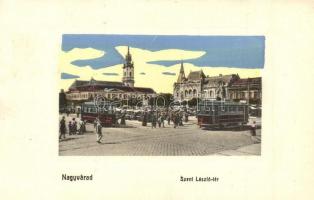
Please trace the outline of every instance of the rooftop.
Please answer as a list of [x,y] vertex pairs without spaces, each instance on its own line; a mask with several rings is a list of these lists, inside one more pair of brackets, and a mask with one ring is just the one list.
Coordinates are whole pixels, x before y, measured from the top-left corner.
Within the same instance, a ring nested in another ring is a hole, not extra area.
[[123,83],[121,82],[102,81],[98,81],[92,78],[90,81],[75,80],[73,84],[70,86],[69,91],[77,90],[80,91],[102,90],[118,91],[129,92],[151,93],[155,93],[155,92],[152,88],[140,87],[131,87],[123,85]]

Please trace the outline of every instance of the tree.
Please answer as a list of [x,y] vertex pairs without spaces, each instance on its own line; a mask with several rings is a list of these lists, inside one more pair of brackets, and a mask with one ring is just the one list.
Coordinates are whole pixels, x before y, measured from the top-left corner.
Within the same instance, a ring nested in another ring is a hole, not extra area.
[[66,108],[67,102],[66,95],[63,89],[61,89],[61,91],[59,93],[59,110],[64,110]]
[[190,107],[195,107],[200,100],[199,98],[192,98],[192,99],[188,101],[189,108]]

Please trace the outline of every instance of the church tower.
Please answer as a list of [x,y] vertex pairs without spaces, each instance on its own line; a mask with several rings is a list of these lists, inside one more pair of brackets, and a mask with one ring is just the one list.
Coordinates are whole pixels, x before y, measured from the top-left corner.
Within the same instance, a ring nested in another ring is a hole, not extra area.
[[183,64],[183,63],[181,60],[181,65],[179,75],[177,81],[177,83],[180,83],[184,81],[185,79],[185,74]]
[[129,50],[129,46],[128,45],[128,50],[127,54],[125,58],[125,62],[123,66],[123,76],[122,81],[125,86],[134,87],[134,64],[132,60],[132,57]]

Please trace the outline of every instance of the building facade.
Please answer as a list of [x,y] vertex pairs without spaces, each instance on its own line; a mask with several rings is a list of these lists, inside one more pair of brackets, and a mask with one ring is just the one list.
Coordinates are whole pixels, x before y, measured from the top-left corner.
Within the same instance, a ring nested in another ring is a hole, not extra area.
[[210,77],[205,75],[202,70],[198,71],[191,71],[187,77],[185,75],[183,63],[182,62],[177,82],[174,85],[174,89],[173,93],[175,101],[188,101],[194,98],[198,98],[217,99],[217,98],[224,99],[228,99],[228,89],[233,82],[239,79],[239,76],[235,74],[214,76]]
[[157,96],[154,90],[150,88],[140,87],[134,87],[134,65],[128,46],[128,50],[123,67],[123,75],[122,82],[102,81],[96,80],[92,78],[88,81],[79,80],[75,80],[69,88],[65,95],[67,100],[75,103],[80,102],[91,101],[94,97],[99,96],[105,97],[109,100],[116,100],[114,101],[133,99],[139,99],[137,100],[143,99],[143,101],[147,100],[152,97]]
[[249,104],[254,104],[261,105],[262,101],[262,81],[261,77],[258,77],[254,78],[240,79],[233,83],[232,85],[229,89],[229,98],[235,101],[245,101],[251,103]]
[[[178,77],[177,82],[174,83],[173,88],[174,88],[173,92],[174,100],[179,102],[192,100],[193,98],[210,99],[233,100],[233,101],[250,100],[246,102],[261,104],[261,77],[255,78],[241,79],[238,74],[223,75],[215,76],[209,76],[204,74],[202,70],[198,71],[191,71],[186,78],[183,63],[181,63],[180,71]],[[250,94],[250,96],[246,95]]]

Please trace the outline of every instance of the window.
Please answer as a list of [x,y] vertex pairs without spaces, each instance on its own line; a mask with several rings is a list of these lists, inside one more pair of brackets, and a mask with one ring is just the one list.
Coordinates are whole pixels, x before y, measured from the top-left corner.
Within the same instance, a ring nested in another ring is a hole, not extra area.
[[213,97],[213,91],[210,91],[210,97]]
[[129,76],[131,77],[132,76],[132,72],[128,73],[131,74]]

